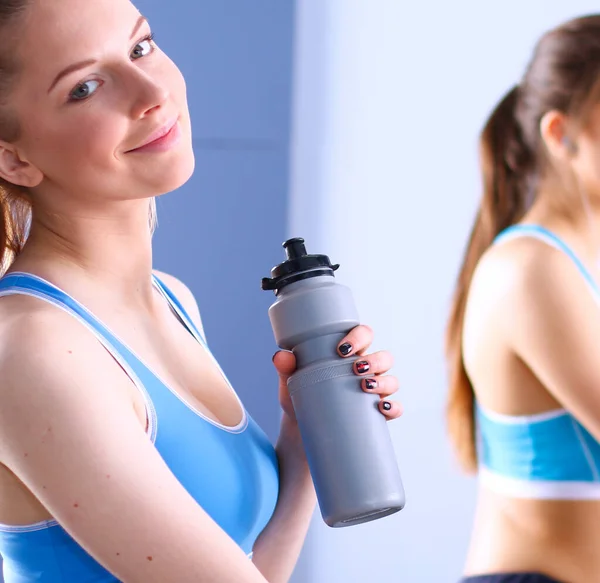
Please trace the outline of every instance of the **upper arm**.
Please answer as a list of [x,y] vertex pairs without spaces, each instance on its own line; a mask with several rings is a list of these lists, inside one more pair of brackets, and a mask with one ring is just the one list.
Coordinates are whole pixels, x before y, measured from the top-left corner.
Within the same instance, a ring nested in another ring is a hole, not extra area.
[[510,310],[506,314],[505,322],[512,348],[553,396],[583,424],[600,441],[600,305],[588,285],[569,258],[557,250],[548,247],[543,254],[521,266],[520,274],[506,303]]
[[206,338],[202,324],[199,308],[194,296],[190,289],[180,280],[174,276],[157,270],[153,270],[157,277],[167,285],[181,303],[200,332],[203,338]]
[[235,543],[203,510],[181,485],[161,458],[136,416],[126,387],[127,377],[86,329],[68,316],[58,312],[50,317],[36,317],[25,322],[0,351],[0,453],[2,460],[83,548],[124,583],[193,582],[230,583],[242,581],[266,583],[264,578]]

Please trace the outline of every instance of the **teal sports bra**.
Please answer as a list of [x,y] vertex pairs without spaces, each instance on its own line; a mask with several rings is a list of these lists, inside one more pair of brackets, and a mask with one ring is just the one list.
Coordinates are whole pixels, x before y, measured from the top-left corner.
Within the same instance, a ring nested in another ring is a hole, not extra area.
[[[254,542],[273,514],[278,496],[279,482],[277,458],[273,446],[240,402],[244,417],[236,427],[227,427],[208,418],[188,404],[149,369],[140,359],[88,310],[59,288],[36,276],[24,273],[11,273],[0,279],[0,296],[23,294],[39,298],[70,314],[95,335],[131,379],[144,398],[148,421],[147,435],[172,472],[196,501],[250,557]],[[0,553],[3,558],[4,583],[105,583],[119,581],[94,559],[54,519],[24,526],[0,525]],[[200,344],[210,353],[205,341],[174,294],[157,277],[153,276],[154,286],[169,305],[173,313]]]

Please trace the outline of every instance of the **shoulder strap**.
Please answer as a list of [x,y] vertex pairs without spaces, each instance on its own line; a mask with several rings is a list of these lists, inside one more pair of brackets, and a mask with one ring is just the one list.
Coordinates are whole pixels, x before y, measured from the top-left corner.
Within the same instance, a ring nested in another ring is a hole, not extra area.
[[199,342],[206,347],[207,343],[204,337],[198,329],[185,309],[177,297],[163,281],[153,274],[153,279],[156,286],[168,303],[175,314],[182,323],[195,338]]

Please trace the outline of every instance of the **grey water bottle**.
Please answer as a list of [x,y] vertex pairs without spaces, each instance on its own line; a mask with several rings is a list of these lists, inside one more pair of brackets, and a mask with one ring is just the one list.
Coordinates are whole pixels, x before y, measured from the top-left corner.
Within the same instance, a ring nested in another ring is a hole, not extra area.
[[361,380],[352,370],[356,357],[344,358],[337,353],[337,346],[350,330],[359,324],[359,317],[349,288],[336,281],[334,272],[340,265],[332,265],[328,256],[307,254],[303,238],[294,238],[283,243],[287,259],[271,270],[271,278],[262,278],[262,289],[275,291],[276,299],[268,311],[277,345],[282,349],[291,350],[296,357],[297,369],[289,379],[288,386],[301,434],[323,519],[330,527],[343,527],[370,521],[392,514],[402,509],[405,503],[405,496],[392,442],[384,415],[378,409],[379,397],[362,391]]

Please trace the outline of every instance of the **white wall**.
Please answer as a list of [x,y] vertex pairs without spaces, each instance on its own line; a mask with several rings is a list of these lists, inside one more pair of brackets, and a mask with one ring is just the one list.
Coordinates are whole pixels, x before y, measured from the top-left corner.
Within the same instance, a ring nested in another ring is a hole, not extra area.
[[598,9],[594,2],[581,0],[507,0],[493,3],[464,0],[452,2],[402,2],[398,0],[302,0],[298,5],[289,235],[306,237],[309,251],[329,254],[332,261],[341,263],[338,277],[353,288],[362,319],[377,331],[374,349],[387,348],[394,353],[402,386],[399,395],[407,410],[404,417],[390,425],[407,494],[407,506],[400,514],[373,523],[344,529],[327,529],[316,516],[294,583],[340,583],[351,582],[438,583],[458,580],[466,550],[474,504],[475,482],[460,475],[446,442],[443,413],[446,386],[442,356],[442,336],[451,288],[478,198],[477,134],[490,108],[521,74],[537,37],[547,28],[567,18]]

